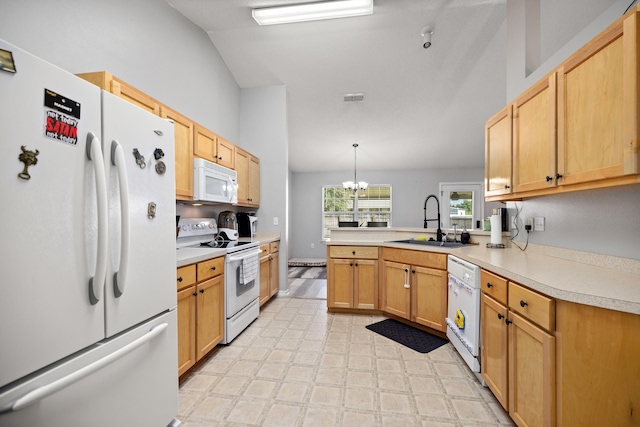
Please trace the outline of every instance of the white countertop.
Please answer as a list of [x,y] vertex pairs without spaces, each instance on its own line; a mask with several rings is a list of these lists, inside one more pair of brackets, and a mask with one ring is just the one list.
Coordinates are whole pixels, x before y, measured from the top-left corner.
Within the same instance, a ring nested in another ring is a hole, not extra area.
[[[640,274],[638,270],[639,260],[551,248],[539,246],[535,250],[530,246],[525,252],[513,246],[504,249],[488,249],[485,244],[467,246],[459,248],[447,248],[368,240],[362,235],[362,240],[327,242],[327,246],[336,245],[356,245],[377,246],[445,253],[450,253],[494,273],[554,298],[588,305],[636,314],[640,314]],[[562,252],[575,252],[580,262],[566,258]]]

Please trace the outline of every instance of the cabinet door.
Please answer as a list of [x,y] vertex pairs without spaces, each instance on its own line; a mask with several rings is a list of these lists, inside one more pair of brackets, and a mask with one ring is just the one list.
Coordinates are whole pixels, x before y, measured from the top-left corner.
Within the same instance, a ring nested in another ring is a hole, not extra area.
[[415,322],[446,333],[446,324],[445,320],[447,313],[447,271],[414,266],[411,269],[411,320]]
[[327,274],[327,306],[330,308],[353,308],[353,266],[354,260],[346,259],[329,259]]
[[271,255],[270,260],[270,269],[269,290],[270,296],[274,295],[278,292],[279,288],[279,254],[276,252]]
[[556,405],[555,338],[518,315],[510,311],[507,316],[512,323],[509,328],[509,413],[512,419],[520,426],[555,426],[556,416],[555,409]]
[[261,306],[268,301],[271,295],[270,294],[270,258],[269,256],[265,256],[260,258],[260,297],[259,301]]
[[216,149],[217,139],[217,135],[209,130],[195,123],[194,130],[194,155],[215,163],[217,160],[217,153]]
[[[624,61],[623,26],[620,22],[594,39],[563,64],[559,72],[558,138],[559,150],[558,154],[559,184],[563,185],[594,181],[624,175],[625,134],[625,125],[626,109],[633,111],[637,115],[636,101],[637,94],[625,98],[625,84],[627,69],[623,67]],[[630,82],[638,77],[628,76]],[[633,121],[637,121],[637,116],[633,116]]]
[[160,115],[160,104],[154,99],[144,93],[125,83],[114,78],[111,82],[110,92],[115,95],[139,107],[156,115]]
[[196,356],[198,361],[211,350],[222,340],[224,333],[224,306],[223,291],[224,285],[223,276],[221,275],[197,285],[197,313]]
[[411,300],[410,283],[410,267],[409,265],[385,261],[384,268],[384,280],[382,288],[382,310],[392,314],[406,319],[410,319],[410,304]]
[[237,196],[239,205],[249,205],[249,164],[250,154],[240,148],[236,148],[235,153],[235,166],[237,174],[238,188],[238,192]]
[[249,195],[248,202],[253,206],[260,206],[260,162],[258,158],[254,156],[250,156],[249,161],[248,181],[249,187]]
[[216,159],[217,163],[230,169],[234,169],[235,161],[235,145],[225,139],[218,136],[217,138],[216,153],[217,158]]
[[165,106],[161,106],[161,117],[173,120],[174,124],[175,156],[175,167],[176,199],[193,199],[193,124],[190,120]]
[[178,375],[181,375],[196,363],[196,344],[195,340],[196,334],[196,287],[192,286],[177,293],[177,318],[178,352]]
[[514,188],[516,192],[521,192],[548,188],[556,185],[556,153],[557,149],[556,140],[556,72],[542,80],[516,99],[513,106],[514,126],[513,146],[514,152]]
[[354,308],[363,309],[378,309],[378,262],[375,260],[355,260],[355,267],[354,272],[355,276],[353,281],[354,285]]
[[507,314],[507,308],[483,293],[481,301],[481,367],[482,377],[505,410],[508,410],[508,330],[506,322]]
[[512,106],[508,105],[486,122],[485,131],[485,193],[488,197],[512,193],[511,185],[512,175]]

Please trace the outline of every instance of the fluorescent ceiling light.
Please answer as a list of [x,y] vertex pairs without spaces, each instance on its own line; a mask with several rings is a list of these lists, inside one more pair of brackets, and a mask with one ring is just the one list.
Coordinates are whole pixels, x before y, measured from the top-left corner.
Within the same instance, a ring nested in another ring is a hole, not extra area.
[[329,1],[264,8],[252,10],[252,15],[255,21],[260,25],[268,25],[308,21],[367,15],[373,14],[373,0],[337,0],[335,1]]

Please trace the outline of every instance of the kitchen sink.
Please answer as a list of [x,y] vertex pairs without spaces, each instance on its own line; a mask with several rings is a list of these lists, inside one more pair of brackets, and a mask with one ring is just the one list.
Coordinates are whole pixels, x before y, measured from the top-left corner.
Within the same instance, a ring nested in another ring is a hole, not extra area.
[[433,240],[425,240],[408,239],[404,240],[391,241],[394,243],[403,243],[421,245],[431,246],[444,247],[456,247],[469,246],[459,242],[446,242],[444,243]]

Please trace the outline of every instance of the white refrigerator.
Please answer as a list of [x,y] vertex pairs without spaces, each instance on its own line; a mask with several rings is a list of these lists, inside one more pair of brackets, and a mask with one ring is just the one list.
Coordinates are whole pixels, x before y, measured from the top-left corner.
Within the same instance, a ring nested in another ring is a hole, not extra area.
[[178,425],[177,330],[175,276],[175,201],[173,124],[120,99],[0,39],[0,195],[1,250],[0,257],[0,427],[161,426]]

